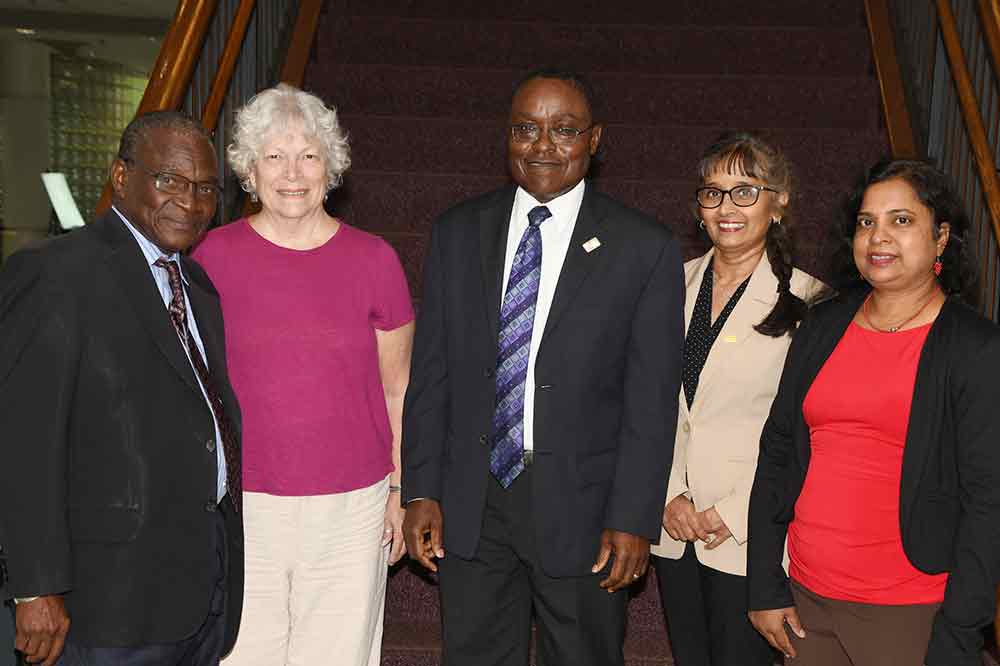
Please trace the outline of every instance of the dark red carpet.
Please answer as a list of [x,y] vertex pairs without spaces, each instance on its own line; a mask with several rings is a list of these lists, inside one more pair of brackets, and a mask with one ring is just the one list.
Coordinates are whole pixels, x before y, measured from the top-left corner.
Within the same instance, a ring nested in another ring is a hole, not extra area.
[[[316,39],[316,58],[307,71],[306,86],[336,106],[351,137],[354,165],[331,200],[333,210],[351,224],[381,234],[397,248],[417,297],[426,234],[434,217],[456,202],[505,183],[506,112],[513,82],[529,68],[552,64],[581,70],[590,76],[602,103],[597,112],[606,125],[596,186],[649,213],[676,232],[689,259],[705,250],[688,207],[695,186],[694,167],[702,148],[726,128],[762,130],[790,155],[797,181],[792,212],[801,246],[799,265],[822,275],[831,224],[840,214],[840,200],[863,167],[889,152],[861,0],[648,0],[644,2],[529,0],[343,0],[328,2]],[[383,665],[391,666],[435,666],[440,663],[437,594],[434,585],[403,566],[390,580],[386,611]],[[647,580],[630,605],[626,659],[631,666],[673,664],[653,580]]]

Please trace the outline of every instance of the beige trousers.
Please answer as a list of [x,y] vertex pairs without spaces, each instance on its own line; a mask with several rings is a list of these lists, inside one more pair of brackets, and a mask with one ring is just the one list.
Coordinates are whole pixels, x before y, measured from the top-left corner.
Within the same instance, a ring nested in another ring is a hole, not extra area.
[[366,488],[334,495],[287,497],[250,492],[244,493],[243,514],[245,529],[245,593],[240,632],[233,652],[222,661],[224,666],[317,666],[327,664],[342,666],[378,666],[380,660],[388,552],[382,544],[388,487],[387,479]]

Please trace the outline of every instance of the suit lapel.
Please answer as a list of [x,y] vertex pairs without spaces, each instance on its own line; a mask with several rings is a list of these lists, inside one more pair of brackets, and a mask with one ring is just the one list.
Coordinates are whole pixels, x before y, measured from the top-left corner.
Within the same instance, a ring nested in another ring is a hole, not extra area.
[[[592,193],[589,183],[585,188],[584,195],[574,228],[568,250],[559,276],[539,349],[544,345],[578,293],[583,283],[602,257],[610,251],[608,238],[602,238],[600,233],[603,215],[596,205]],[[603,245],[590,252],[584,249],[583,244],[596,236]]]
[[498,323],[503,285],[503,276],[508,232],[515,191],[514,187],[504,190],[499,198],[481,211],[479,217],[481,262],[483,291],[490,331],[495,340],[498,333]]
[[[753,327],[762,321],[773,307],[777,299],[777,291],[778,283],[771,269],[767,256],[763,255],[751,277],[746,289],[726,321],[710,351],[699,378],[698,388],[690,411],[695,412],[712,385],[712,379],[719,369],[728,366],[727,360],[740,351],[742,346],[755,332]],[[696,298],[701,279],[694,287],[694,298]],[[689,296],[688,301],[694,300]]]
[[100,227],[99,232],[112,246],[112,251],[107,259],[111,270],[116,276],[118,284],[127,296],[139,320],[147,330],[156,345],[171,365],[192,390],[200,393],[193,370],[170,320],[170,316],[152,277],[150,269],[137,243],[112,210],[107,216],[97,223]]

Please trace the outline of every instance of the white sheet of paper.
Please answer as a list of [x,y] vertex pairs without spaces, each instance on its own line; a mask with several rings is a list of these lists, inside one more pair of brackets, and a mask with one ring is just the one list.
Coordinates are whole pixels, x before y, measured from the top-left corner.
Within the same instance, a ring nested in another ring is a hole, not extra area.
[[84,221],[74,200],[64,173],[55,172],[46,172],[41,174],[44,186],[55,211],[61,227],[66,230],[85,226]]

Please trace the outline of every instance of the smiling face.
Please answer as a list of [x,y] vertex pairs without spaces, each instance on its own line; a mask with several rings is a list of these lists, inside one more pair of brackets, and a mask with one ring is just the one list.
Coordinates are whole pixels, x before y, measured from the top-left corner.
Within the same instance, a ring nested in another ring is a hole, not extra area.
[[[782,211],[788,202],[788,194],[761,190],[755,204],[745,207],[735,206],[729,193],[724,195],[720,206],[709,209],[698,207],[706,231],[714,245],[719,251],[740,253],[763,252],[768,229],[773,219],[780,219]],[[739,173],[730,173],[717,168],[700,186],[727,190],[745,185],[768,186],[764,181]]]
[[300,123],[291,123],[286,127],[269,133],[262,142],[261,149],[250,176],[250,183],[260,198],[264,212],[286,220],[298,220],[317,213],[322,210],[323,201],[328,189],[327,173],[320,142],[304,135]]
[[597,125],[579,135],[574,142],[566,144],[554,144],[549,137],[549,129],[560,127],[582,130],[591,127],[592,121],[591,111],[583,93],[570,82],[559,79],[537,78],[528,81],[519,88],[512,101],[510,124],[534,124],[540,129],[539,136],[534,142],[516,141],[508,131],[508,159],[511,176],[516,183],[540,202],[545,203],[571,190],[586,176],[591,157],[598,148],[602,127]]
[[215,212],[216,200],[214,196],[196,195],[189,188],[184,194],[168,194],[155,189],[155,177],[148,172],[177,175],[197,183],[216,183],[218,176],[216,161],[211,145],[207,139],[199,134],[162,127],[149,129],[136,147],[133,161],[129,164],[117,158],[112,166],[111,176],[115,205],[139,232],[168,255],[189,248],[198,240],[207,228]]
[[877,289],[903,290],[917,288],[934,279],[933,267],[936,257],[942,253],[948,241],[950,226],[947,222],[935,221],[933,212],[922,203],[913,188],[902,178],[893,178],[870,185],[866,190],[858,213],[853,242],[854,261],[862,277]]

